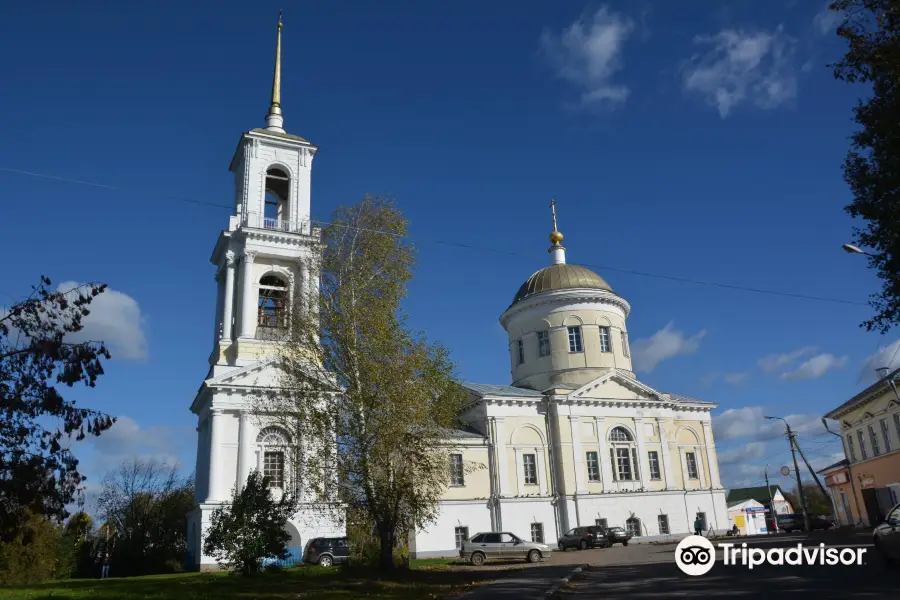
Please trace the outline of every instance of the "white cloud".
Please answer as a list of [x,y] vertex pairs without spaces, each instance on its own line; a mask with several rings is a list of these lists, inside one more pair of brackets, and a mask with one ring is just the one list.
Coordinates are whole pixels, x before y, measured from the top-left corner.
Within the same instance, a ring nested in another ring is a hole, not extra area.
[[662,329],[658,331],[649,338],[635,341],[632,345],[632,359],[636,370],[643,372],[652,372],[660,362],[677,356],[694,354],[698,349],[702,338],[707,334],[705,329],[687,338],[682,331],[674,330],[672,321]]
[[843,368],[847,363],[849,359],[847,356],[838,357],[829,353],[823,353],[809,359],[800,365],[797,369],[781,374],[780,379],[788,381],[792,381],[814,379],[820,378],[830,371]]
[[[121,359],[141,361],[146,359],[148,354],[148,345],[144,330],[144,320],[139,304],[130,295],[108,288],[103,293],[94,298],[89,306],[90,314],[83,321],[84,329],[68,337],[68,341],[77,342],[90,340],[103,341],[110,349],[113,359]],[[58,291],[68,291],[82,284],[72,281],[67,281],[58,285]]]
[[[730,409],[712,418],[714,437],[717,442],[747,438],[752,441],[764,441],[776,439],[785,432],[784,422],[778,419],[770,420],[764,418],[767,413],[765,408],[761,406],[750,406],[737,409]],[[821,416],[809,414],[792,414],[783,417],[796,433],[824,433],[825,430],[821,423]]]
[[708,48],[703,52],[696,54],[687,61],[682,70],[684,91],[701,95],[712,106],[716,107],[721,118],[726,118],[735,107],[747,102],[763,109],[776,108],[795,98],[797,94],[797,80],[791,58],[797,41],[785,33],[780,25],[772,32],[725,29],[714,35],[695,36],[694,43]]
[[761,369],[769,374],[777,371],[799,358],[805,356],[815,353],[818,349],[814,346],[806,346],[788,353],[776,354],[772,354],[759,359],[758,364]]
[[817,32],[823,35],[835,32],[837,28],[842,22],[844,18],[843,14],[839,11],[834,11],[829,9],[832,0],[828,0],[823,8],[813,17],[813,25]]
[[718,453],[718,460],[721,465],[743,464],[747,462],[761,459],[764,456],[768,446],[765,442],[749,442],[747,444],[726,450]]
[[82,443],[88,442],[93,446],[94,454],[89,467],[94,471],[107,471],[134,457],[151,458],[171,464],[181,464],[181,454],[190,451],[196,440],[195,432],[187,427],[154,426],[142,427],[130,416],[118,416],[114,425],[97,437],[87,437]]
[[859,373],[859,381],[865,383],[873,383],[880,378],[877,368],[886,367],[890,370],[894,370],[900,367],[900,339],[888,345],[880,348],[866,359]]
[[601,6],[589,19],[579,19],[559,33],[545,31],[541,37],[541,46],[546,56],[556,69],[559,76],[582,88],[581,104],[614,106],[623,103],[628,98],[630,91],[626,85],[612,82],[614,74],[620,70],[622,65],[621,55],[624,43],[634,29],[633,21],[622,15],[613,12],[606,6]]

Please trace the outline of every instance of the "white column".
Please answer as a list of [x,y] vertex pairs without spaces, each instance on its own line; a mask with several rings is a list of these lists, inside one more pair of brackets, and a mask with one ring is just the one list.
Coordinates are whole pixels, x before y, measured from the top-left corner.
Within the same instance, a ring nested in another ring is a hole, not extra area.
[[524,465],[524,461],[522,456],[523,452],[520,448],[514,448],[515,458],[515,462],[517,479],[515,489],[516,495],[524,495],[529,492],[525,486]]
[[195,480],[194,484],[195,488],[194,499],[195,503],[199,503],[203,500],[200,495],[202,493],[202,489],[200,485],[201,481],[201,475],[203,467],[202,463],[203,443],[203,436],[199,424],[196,428],[197,436],[197,445],[195,467]]
[[247,411],[241,411],[240,415],[239,432],[238,459],[237,482],[238,489],[243,488],[251,470],[251,465],[252,457],[251,453],[252,447],[252,427],[250,415]]
[[224,274],[221,269],[215,273],[216,289],[216,299],[214,325],[214,333],[213,344],[215,344],[221,339],[222,325],[222,316],[224,300]]
[[544,448],[538,448],[536,451],[536,459],[537,465],[536,465],[540,494],[543,496],[547,494],[547,480],[549,476],[549,473],[546,469]]
[[511,495],[508,474],[508,464],[503,423],[504,418],[494,418],[496,437],[495,441],[496,457],[498,470],[500,493],[500,497],[506,497]]
[[585,455],[581,444],[580,435],[580,430],[581,422],[579,416],[569,416],[570,429],[572,441],[573,462],[575,471],[575,492],[580,494],[587,493],[585,485]]
[[703,422],[703,427],[704,441],[707,452],[708,470],[710,477],[710,482],[711,486],[717,488],[721,487],[721,483],[717,458],[711,426],[710,422]]
[[241,292],[241,317],[240,338],[252,338],[255,330],[256,322],[256,317],[258,310],[258,301],[254,293],[254,289],[253,266],[256,253],[249,251],[245,251],[243,255]]
[[226,253],[225,282],[222,324],[222,340],[232,340],[232,328],[234,297],[234,276],[236,256],[233,250]]
[[211,502],[224,500],[224,495],[221,490],[221,483],[223,479],[220,469],[221,462],[219,455],[220,445],[222,440],[223,412],[221,409],[211,409],[209,415],[210,439],[208,457],[208,471],[209,475],[208,484],[208,496],[207,500]]
[[671,460],[669,450],[669,445],[663,419],[657,418],[657,423],[661,448],[662,469],[665,479],[665,485],[666,489],[676,489],[676,484],[673,480],[671,468]]
[[607,443],[607,434],[605,426],[605,417],[595,417],[598,438],[599,456],[599,460],[601,468],[603,491],[609,491],[614,490],[612,470]]
[[300,303],[299,309],[301,312],[300,314],[305,317],[309,314],[310,289],[309,280],[310,273],[309,266],[303,261],[300,266],[300,273],[301,281],[296,292],[299,296]]
[[644,422],[642,418],[634,418],[635,423],[639,474],[639,483],[643,486],[645,481],[649,484],[650,479],[648,458],[644,442]]

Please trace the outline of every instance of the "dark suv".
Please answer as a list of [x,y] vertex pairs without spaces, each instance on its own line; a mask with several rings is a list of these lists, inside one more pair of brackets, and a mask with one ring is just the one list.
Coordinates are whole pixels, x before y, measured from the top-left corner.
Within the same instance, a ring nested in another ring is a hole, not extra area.
[[303,558],[304,563],[321,565],[322,566],[330,566],[346,562],[349,558],[349,546],[347,537],[342,537],[338,538],[318,538],[310,539],[307,543],[304,551]]
[[[805,527],[803,513],[794,513],[792,514],[781,514],[777,515],[777,523],[779,530],[788,533],[795,531],[804,531]],[[835,524],[830,520],[814,515],[809,515],[810,530],[826,530],[831,528]]]
[[610,543],[602,527],[596,526],[584,526],[571,529],[558,539],[558,546],[560,550],[564,551],[569,548],[578,548],[583,550],[588,548],[603,547],[608,547]]

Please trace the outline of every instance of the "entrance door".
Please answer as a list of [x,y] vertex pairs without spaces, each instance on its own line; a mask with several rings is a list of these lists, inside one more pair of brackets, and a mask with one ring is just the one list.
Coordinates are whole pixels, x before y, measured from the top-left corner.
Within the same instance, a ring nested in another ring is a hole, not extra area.
[[876,491],[874,488],[868,488],[862,490],[863,501],[869,525],[873,527],[877,526],[881,520],[880,518],[878,502]]

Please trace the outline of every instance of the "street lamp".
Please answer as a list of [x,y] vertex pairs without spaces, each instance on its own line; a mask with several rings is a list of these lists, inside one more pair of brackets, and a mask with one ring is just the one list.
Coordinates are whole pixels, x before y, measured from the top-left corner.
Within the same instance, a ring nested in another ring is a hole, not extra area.
[[842,247],[847,253],[856,254],[863,254],[869,256],[873,256],[872,254],[854,245],[848,244],[843,244]]
[[765,419],[772,420],[781,420],[785,423],[787,436],[789,440],[794,466],[799,497],[804,519],[805,532],[810,533],[810,524],[798,465],[795,450],[795,435],[791,429],[789,423],[782,417],[764,416]]

